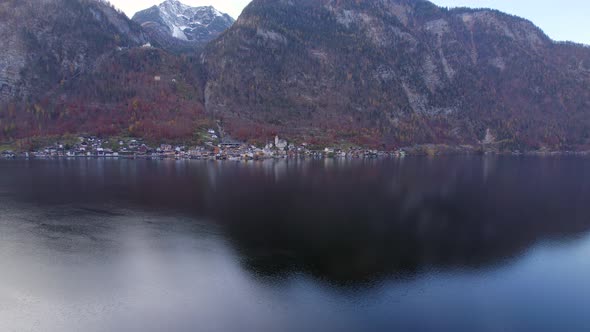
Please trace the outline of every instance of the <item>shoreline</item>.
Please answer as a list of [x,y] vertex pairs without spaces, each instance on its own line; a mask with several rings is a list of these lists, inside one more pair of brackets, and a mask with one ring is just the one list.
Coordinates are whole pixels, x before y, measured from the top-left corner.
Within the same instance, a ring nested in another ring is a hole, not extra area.
[[363,155],[328,155],[321,153],[316,154],[271,156],[258,157],[212,156],[207,157],[203,156],[172,155],[60,155],[37,155],[24,153],[0,156],[0,160],[68,160],[85,159],[89,160],[93,159],[98,160],[159,160],[212,161],[254,162],[258,161],[281,160],[355,160],[402,159],[408,157],[425,157],[429,158],[457,156],[458,157],[474,156],[519,157],[552,157],[571,156],[586,157],[590,156],[590,151],[574,152],[576,151],[553,151],[545,152],[534,151],[530,152],[515,153],[503,152],[492,152],[480,153],[472,152],[460,153],[456,152],[452,153],[439,153],[435,154],[415,153],[383,152],[379,152],[375,154]]
[[[450,156],[494,155],[501,156],[590,156],[590,150],[581,151],[571,150],[551,150],[547,148],[543,148],[536,150],[502,150],[494,145],[462,145],[428,144],[400,147],[394,150],[381,150],[348,145],[322,146],[316,146],[305,143],[295,144],[282,139],[276,136],[274,142],[269,142],[263,147],[248,144],[243,142],[227,141],[208,142],[201,145],[193,145],[151,144],[139,138],[102,138],[91,136],[82,136],[75,139],[54,141],[29,150],[7,149],[0,151],[0,159],[47,159],[80,158],[129,159],[147,159],[162,160],[166,159],[189,160],[226,160],[239,161],[283,159],[366,159],[401,158],[408,156],[427,156],[431,157]],[[214,130],[209,130],[210,139],[219,138]]]

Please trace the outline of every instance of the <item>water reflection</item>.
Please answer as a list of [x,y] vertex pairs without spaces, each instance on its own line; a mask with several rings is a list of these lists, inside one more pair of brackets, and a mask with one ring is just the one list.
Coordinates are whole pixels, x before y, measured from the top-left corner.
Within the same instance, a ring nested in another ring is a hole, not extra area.
[[[567,236],[588,230],[590,208],[583,198],[589,195],[588,183],[578,180],[584,169],[568,169],[567,161],[558,168],[553,165],[535,166],[536,161],[495,160],[491,162],[487,159],[480,162],[437,161],[432,167],[417,160],[408,161],[402,166],[396,163],[387,163],[369,167],[356,165],[342,169],[313,169],[306,172],[297,169],[293,174],[305,174],[300,177],[291,175],[278,182],[249,173],[245,185],[239,187],[227,182],[221,186],[216,204],[217,218],[227,224],[233,240],[249,259],[249,266],[258,272],[275,273],[304,270],[323,280],[346,283],[358,281],[369,281],[390,275],[409,275],[430,268],[478,267],[488,264],[495,264],[520,254],[537,241],[547,238]],[[570,174],[579,174],[573,180]],[[492,169],[495,162],[499,168]]]
[[293,331],[310,330],[343,331],[437,330],[470,331],[476,330],[549,331],[558,326],[574,332],[588,322],[582,309],[588,306],[590,266],[586,258],[590,245],[586,235],[590,227],[588,160],[571,158],[547,159],[541,158],[459,158],[364,161],[229,163],[173,161],[77,160],[0,162],[0,307],[0,330],[84,331],[195,331]]
[[331,161],[329,166],[322,162],[287,161],[255,163],[218,163],[178,161],[125,161],[91,160],[23,161],[17,164],[3,163],[2,187],[14,200],[58,208],[83,217],[72,225],[59,216],[37,226],[51,233],[62,231],[72,234],[97,232],[96,223],[88,221],[88,216],[112,217],[119,210],[132,207],[153,212],[178,214],[208,220],[224,227],[232,243],[246,258],[248,266],[258,272],[277,274],[303,270],[323,279],[342,283],[369,280],[389,275],[408,275],[429,268],[477,267],[497,263],[521,253],[540,239],[570,235],[586,231],[589,225],[590,207],[586,202],[590,189],[586,175],[587,161],[576,159],[521,159],[486,157],[482,158],[454,158],[433,160],[413,159],[386,161]]

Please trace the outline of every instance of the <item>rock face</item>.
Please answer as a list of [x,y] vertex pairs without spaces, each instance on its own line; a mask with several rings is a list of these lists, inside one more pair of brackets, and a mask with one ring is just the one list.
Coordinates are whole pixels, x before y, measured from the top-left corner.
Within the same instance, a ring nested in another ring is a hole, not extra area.
[[178,56],[149,46],[149,40],[139,25],[102,0],[12,0],[0,2],[0,38],[3,42],[0,53],[0,142],[37,137],[79,133],[110,135],[125,133],[154,139],[191,137],[204,117],[201,101],[200,69],[198,58],[190,55]]
[[[231,137],[265,142],[279,134],[291,141],[304,141],[311,144],[353,143],[372,146],[393,147],[418,144],[481,145],[494,149],[590,149],[590,48],[580,45],[554,42],[530,22],[492,10],[442,9],[425,0],[254,0],[230,29],[222,33],[232,20],[210,8],[191,8],[171,0],[136,15],[139,25],[101,0],[10,0],[0,2],[0,119],[0,140],[80,132],[107,134],[127,133],[155,138],[192,138],[198,125],[209,127],[218,120]],[[194,43],[217,37],[201,51],[195,51]],[[169,51],[190,45],[182,55]]]
[[533,147],[566,147],[590,144],[590,49],[579,45],[555,43],[530,22],[492,10],[444,9],[422,0],[254,0],[228,32],[208,45],[202,58],[208,75],[205,91],[206,108],[215,114],[220,114],[237,128],[259,124],[306,138],[323,137],[327,140],[353,140],[363,143],[398,145],[421,143],[478,144],[493,135],[499,144]]
[[0,5],[0,39],[4,43],[0,50],[0,101],[14,98],[26,100],[46,94],[57,85],[62,85],[86,72],[91,71],[102,58],[118,48],[139,46],[147,41],[139,26],[128,19],[105,2],[88,0],[47,0],[41,1],[22,0],[18,1],[3,1]]
[[162,40],[165,37],[172,37],[181,41],[190,42],[189,45],[196,45],[201,46],[214,39],[230,27],[234,23],[234,19],[210,6],[204,7],[192,7],[185,5],[178,1],[174,0],[168,0],[158,5],[139,12],[134,15],[133,20],[142,25],[147,32],[148,32],[161,43],[171,43],[170,41]]

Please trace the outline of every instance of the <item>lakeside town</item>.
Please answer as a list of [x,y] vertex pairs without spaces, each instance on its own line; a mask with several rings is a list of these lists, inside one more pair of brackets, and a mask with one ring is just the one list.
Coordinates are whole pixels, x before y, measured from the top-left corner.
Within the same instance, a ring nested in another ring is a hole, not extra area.
[[427,155],[431,156],[442,155],[497,154],[520,155],[590,155],[590,151],[552,151],[544,149],[536,151],[501,151],[492,144],[483,144],[479,147],[466,145],[459,146],[437,145],[432,144],[401,148],[394,151],[385,151],[349,146],[345,148],[339,147],[323,147],[311,146],[307,143],[295,144],[277,136],[263,147],[251,145],[228,138],[222,138],[223,133],[210,129],[203,133],[203,143],[198,145],[150,144],[145,139],[128,137],[110,138],[104,138],[93,136],[81,136],[47,143],[41,148],[24,151],[18,151],[8,148],[0,149],[0,159],[7,159],[23,158],[28,159],[75,158],[115,158],[138,159],[172,159],[195,160],[225,160],[242,161],[276,159],[320,159],[327,158],[350,159],[402,158],[408,155]]
[[109,139],[92,136],[80,136],[75,143],[56,142],[42,148],[24,152],[19,152],[8,150],[1,152],[2,158],[6,159],[19,158],[118,158],[141,159],[183,159],[206,160],[228,160],[241,161],[292,158],[364,158],[403,157],[406,153],[402,150],[390,152],[358,148],[349,148],[345,149],[326,147],[322,149],[312,148],[307,143],[293,144],[277,136],[263,147],[259,147],[231,140],[221,140],[218,133],[212,129],[208,129],[206,136],[209,140],[200,146],[192,146],[165,144],[154,146],[139,138],[131,138]]

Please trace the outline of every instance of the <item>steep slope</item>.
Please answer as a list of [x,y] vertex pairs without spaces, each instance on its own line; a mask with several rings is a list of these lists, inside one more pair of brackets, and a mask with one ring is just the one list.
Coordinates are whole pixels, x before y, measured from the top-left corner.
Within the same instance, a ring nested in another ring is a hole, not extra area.
[[160,44],[165,46],[176,45],[201,46],[214,39],[230,27],[234,23],[234,19],[210,6],[204,7],[191,7],[183,4],[176,0],[167,0],[158,6],[154,6],[139,12],[133,16],[133,20],[142,25],[145,30]]
[[[212,121],[220,120],[228,133],[237,138],[263,141],[276,134],[311,143],[352,143],[389,148],[417,144],[484,145],[491,149],[590,149],[590,48],[578,45],[554,42],[530,22],[492,10],[442,9],[425,0],[254,0],[235,24],[207,46],[203,54],[191,52],[180,55],[146,45],[152,35],[102,0],[13,0],[0,2],[0,39],[5,42],[0,51],[0,140],[69,133],[86,132],[108,135],[124,133],[158,139],[185,139]],[[167,40],[190,42],[167,36]]]
[[202,104],[199,58],[192,56],[177,56],[155,48],[144,46],[148,41],[139,25],[101,0],[23,0],[0,2],[0,39],[8,42],[0,50],[0,141],[37,136],[59,135],[67,133],[89,133],[109,135],[124,133],[156,139],[191,137],[205,117]]
[[339,140],[378,145],[395,146],[419,143],[476,144],[481,142],[506,148],[582,148],[590,142],[590,49],[577,45],[555,43],[530,22],[492,10],[444,9],[422,0],[254,0],[230,30],[209,45],[202,58],[208,74],[205,93],[206,108],[223,118],[229,127],[247,137],[255,134],[244,129],[257,126],[310,140]]
[[107,54],[119,48],[138,46],[147,41],[139,26],[127,19],[125,15],[118,12],[105,2],[88,0],[53,0],[43,1],[24,0],[20,1],[3,1],[0,5],[0,39],[7,43],[0,50],[0,97],[4,100],[14,97],[24,100],[46,93],[56,86],[61,85],[85,72],[89,71]]

